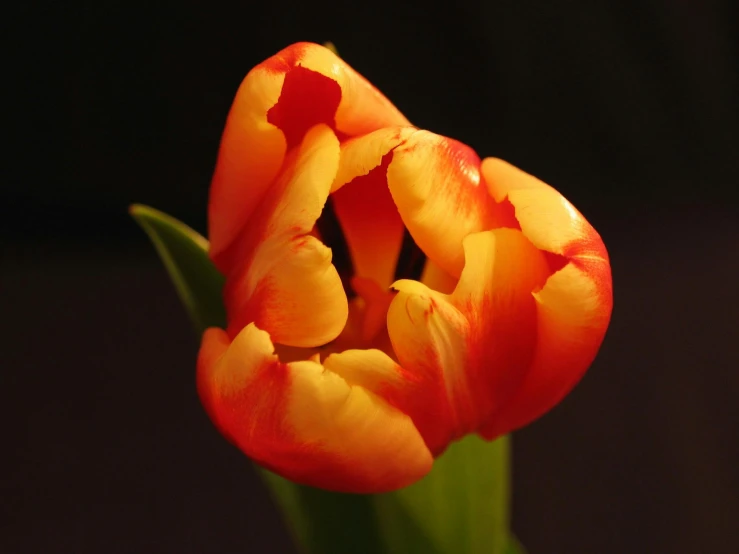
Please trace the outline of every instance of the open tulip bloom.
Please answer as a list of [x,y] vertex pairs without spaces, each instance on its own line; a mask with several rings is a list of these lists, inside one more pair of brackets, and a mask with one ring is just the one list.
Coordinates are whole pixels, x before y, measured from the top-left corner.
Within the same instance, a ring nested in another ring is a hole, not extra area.
[[210,193],[208,255],[225,279],[222,295],[227,324],[204,331],[197,367],[197,388],[207,413],[224,436],[258,464],[294,482],[338,492],[379,493],[403,488],[423,478],[451,443],[473,433],[489,441],[527,424],[549,410],[571,390],[592,362],[604,337],[613,304],[609,258],[599,235],[571,203],[549,185],[497,158],[480,159],[466,144],[414,127],[382,94],[331,51],[319,45],[298,42],[251,69],[239,89],[226,123]]

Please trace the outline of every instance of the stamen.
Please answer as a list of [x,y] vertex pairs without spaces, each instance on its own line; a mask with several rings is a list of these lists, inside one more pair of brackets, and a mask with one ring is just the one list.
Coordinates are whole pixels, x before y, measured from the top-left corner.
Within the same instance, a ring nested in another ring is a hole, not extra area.
[[408,229],[405,229],[401,248],[396,266],[394,277],[395,280],[403,279],[420,280],[426,260],[426,256],[415,242]]

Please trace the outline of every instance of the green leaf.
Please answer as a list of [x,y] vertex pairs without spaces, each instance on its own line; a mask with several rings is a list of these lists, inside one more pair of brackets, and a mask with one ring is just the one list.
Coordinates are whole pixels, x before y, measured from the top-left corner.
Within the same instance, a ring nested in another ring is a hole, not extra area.
[[221,295],[224,279],[209,259],[208,254],[208,241],[191,228],[170,216],[150,207],[142,205],[132,205],[128,211],[148,235],[163,262],[188,313],[198,333],[202,333],[209,326],[225,327],[226,315]]
[[510,535],[508,546],[505,554],[526,554],[526,551],[522,544],[514,537]]
[[[374,495],[339,494],[293,483],[262,468],[256,467],[281,510],[296,542],[305,554],[479,554],[520,554],[524,552],[509,533],[509,440],[507,436],[490,443],[475,436],[469,436],[451,445],[437,460],[431,472],[419,482],[396,492]],[[131,213],[151,238],[169,273],[197,329],[225,325],[225,313],[221,296],[223,278],[207,256],[208,243],[204,238],[182,223],[152,208],[138,205],[131,207]]]

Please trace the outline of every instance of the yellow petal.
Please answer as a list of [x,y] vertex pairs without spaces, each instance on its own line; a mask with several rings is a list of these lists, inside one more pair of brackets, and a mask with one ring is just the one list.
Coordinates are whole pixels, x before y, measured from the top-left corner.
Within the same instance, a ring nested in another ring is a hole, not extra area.
[[525,236],[538,248],[571,258],[608,260],[608,256],[599,235],[576,208],[558,192],[547,184],[502,160],[494,158],[486,158],[481,165],[481,171],[491,194],[497,202],[502,202],[506,197],[515,208],[515,215]]
[[245,78],[238,90],[230,111],[222,137],[215,170],[212,181],[208,210],[208,233],[210,241],[210,255],[221,268],[226,266],[217,262],[247,222],[278,173],[285,157],[286,141],[280,129],[266,121],[266,112],[277,102],[285,77],[284,73],[276,73],[258,65]]
[[388,183],[392,196],[406,226],[417,244],[427,256],[453,277],[459,277],[464,263],[463,238],[472,233],[504,225],[501,209],[493,200],[480,180],[479,159],[472,149],[456,141],[425,131],[417,131],[393,151],[393,157],[388,170]]
[[230,344],[222,331],[213,328],[205,332],[198,366],[200,394],[208,412],[221,431],[250,457],[281,475],[298,482],[337,491],[363,493],[390,491],[415,482],[429,471],[433,460],[410,418],[367,389],[348,382],[332,370],[342,367],[344,359],[336,357],[324,367],[312,360],[282,364],[273,353],[274,347],[267,334],[250,324]]

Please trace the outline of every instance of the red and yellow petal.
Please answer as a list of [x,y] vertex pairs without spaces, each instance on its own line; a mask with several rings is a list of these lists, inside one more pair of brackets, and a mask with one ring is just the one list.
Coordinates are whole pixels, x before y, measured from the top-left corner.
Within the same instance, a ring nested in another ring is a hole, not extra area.
[[[493,197],[499,202],[506,200],[513,206],[523,234],[547,256],[553,273],[540,290],[533,293],[537,309],[536,350],[526,379],[504,407],[482,432],[485,436],[493,437],[526,424],[549,410],[578,382],[594,358],[605,335],[612,308],[612,282],[608,255],[600,236],[581,214],[556,190],[532,176],[499,159],[489,158],[482,162],[481,172]],[[556,261],[551,254],[561,258]]]
[[517,230],[502,228],[470,235],[464,241],[466,264],[456,287],[451,295],[438,293],[415,281],[400,281],[393,285],[399,292],[388,312],[388,330],[400,364],[424,383],[423,395],[434,400],[438,417],[427,427],[420,421],[415,422],[434,452],[451,440],[484,426],[521,386],[529,371],[536,347],[536,303],[532,293],[541,287],[551,272],[546,257]]
[[[502,410],[480,431],[485,437],[492,438],[521,427],[541,416],[557,404],[579,381],[596,356],[604,337],[610,318],[612,302],[610,290],[610,269],[607,262],[602,262],[598,271],[591,267],[586,270],[573,263],[552,275],[542,289],[534,294],[537,310],[536,347],[534,357],[524,381]],[[607,288],[602,284],[608,282]]]
[[252,69],[241,84],[228,117],[212,183],[209,207],[209,235],[211,243],[211,257],[222,271],[226,271],[233,258],[228,249],[257,206],[279,172],[287,151],[300,144],[306,132],[316,124],[325,124],[343,137],[361,135],[386,126],[408,125],[406,118],[370,83],[325,47],[309,43],[297,43],[283,50]]
[[333,132],[323,124],[311,129],[278,180],[263,198],[258,211],[235,245],[241,263],[228,275],[224,295],[229,324],[229,335],[234,336],[248,323],[253,322],[270,333],[274,341],[290,346],[315,347],[337,338],[346,323],[348,311],[347,299],[338,274],[331,262],[331,251],[310,234],[324,206],[339,164],[339,144]]
[[536,247],[548,252],[564,256],[570,261],[587,264],[589,260],[603,261],[608,262],[608,255],[601,239],[597,232],[575,207],[557,191],[547,184],[504,161],[496,158],[486,158],[481,165],[481,172],[486,182],[491,195],[498,202],[509,201],[515,211],[515,216],[523,233]]
[[430,471],[433,459],[410,418],[364,387],[349,382],[331,368],[341,368],[343,360],[336,356],[324,366],[314,361],[281,363],[275,354],[273,345],[267,333],[250,324],[231,342],[222,330],[211,328],[204,334],[198,365],[198,390],[208,413],[221,432],[250,457],[262,465],[296,482],[341,492],[372,493],[394,490],[416,481]]
[[388,169],[388,184],[399,213],[416,243],[430,259],[453,277],[460,276],[464,263],[463,239],[472,233],[500,227],[518,227],[506,204],[497,204],[490,196],[480,177],[480,160],[472,149],[461,143],[426,131],[417,131],[393,151],[393,157]]
[[398,292],[388,311],[387,320],[389,336],[398,359],[406,374],[403,388],[395,391],[390,397],[402,409],[411,416],[429,448],[435,455],[439,455],[451,441],[475,429],[477,425],[476,406],[467,380],[469,323],[450,301],[449,297],[434,291],[422,284],[412,280],[401,280],[392,285]]

